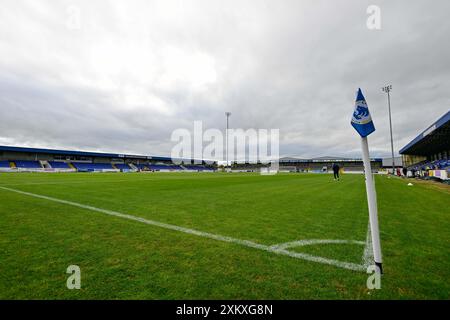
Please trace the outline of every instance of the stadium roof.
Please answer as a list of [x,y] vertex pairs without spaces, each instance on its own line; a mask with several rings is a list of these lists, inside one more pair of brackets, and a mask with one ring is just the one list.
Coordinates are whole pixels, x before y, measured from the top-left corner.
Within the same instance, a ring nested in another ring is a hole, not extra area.
[[434,154],[442,151],[446,151],[450,150],[450,111],[449,111],[439,119],[425,130],[409,143],[398,152],[401,154],[420,155],[425,156]]
[[[49,154],[56,155],[66,155],[92,157],[115,158],[144,159],[164,161],[170,161],[173,159],[169,157],[153,156],[136,155],[126,154],[106,153],[81,151],[63,150],[54,149],[36,148],[21,147],[7,146],[0,146],[0,151],[20,152],[31,153]],[[190,160],[188,159],[181,159],[184,160]]]
[[340,157],[326,156],[322,156],[324,157],[313,158],[313,160],[348,160],[348,158]]
[[308,161],[308,159],[303,159],[292,157],[282,157],[284,158],[280,158],[279,161],[284,162],[292,162],[290,161],[295,162],[304,161]]

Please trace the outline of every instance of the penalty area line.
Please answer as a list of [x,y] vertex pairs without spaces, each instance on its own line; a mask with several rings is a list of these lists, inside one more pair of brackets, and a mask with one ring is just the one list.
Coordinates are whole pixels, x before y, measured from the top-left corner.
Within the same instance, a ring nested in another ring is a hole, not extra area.
[[0,189],[32,197],[72,206],[121,218],[139,222],[150,225],[162,228],[185,233],[224,242],[231,243],[276,254],[313,262],[330,265],[341,268],[356,271],[365,271],[364,265],[347,262],[315,256],[309,254],[289,251],[282,247],[278,246],[269,246],[257,243],[252,241],[239,239],[183,227],[143,218],[136,216],[115,211],[95,207],[88,205],[38,194],[28,192],[2,186],[0,186]]

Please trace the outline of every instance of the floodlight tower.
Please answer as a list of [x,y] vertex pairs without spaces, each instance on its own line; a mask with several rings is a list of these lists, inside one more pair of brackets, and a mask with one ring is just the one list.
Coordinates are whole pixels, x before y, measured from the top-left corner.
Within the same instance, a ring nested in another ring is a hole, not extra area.
[[392,125],[391,112],[390,97],[390,93],[392,89],[392,85],[388,85],[382,88],[383,93],[384,92],[387,93],[388,101],[389,118],[390,128],[391,149],[392,163],[392,169],[393,171],[392,173],[394,176],[395,172],[395,162],[394,155],[393,136]]
[[229,162],[228,155],[228,142],[229,134],[228,136],[229,126],[229,117],[231,116],[231,112],[225,112],[226,118],[226,167],[228,172],[228,160]]

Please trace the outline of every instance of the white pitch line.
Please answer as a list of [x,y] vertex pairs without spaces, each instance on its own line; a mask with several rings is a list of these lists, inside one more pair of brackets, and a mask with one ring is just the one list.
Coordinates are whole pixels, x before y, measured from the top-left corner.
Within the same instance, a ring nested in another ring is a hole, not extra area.
[[6,187],[0,186],[1,189],[33,197],[64,204],[80,208],[102,213],[112,216],[135,221],[167,229],[185,233],[224,242],[232,243],[251,248],[257,249],[276,254],[304,260],[314,262],[330,265],[354,271],[365,271],[365,267],[363,265],[319,257],[304,253],[292,252],[280,247],[263,245],[252,241],[239,239],[201,231],[156,221],[114,211],[95,207],[74,202],[51,197],[32,193]]
[[366,243],[362,241],[351,240],[347,240],[325,239],[309,239],[307,240],[302,240],[290,242],[274,245],[271,246],[271,248],[278,249],[286,249],[292,247],[306,246],[310,245],[321,244],[350,244],[365,245]]
[[372,242],[370,226],[370,222],[369,222],[367,231],[365,247],[362,260],[363,260],[363,264],[366,269],[371,265],[375,264],[374,263],[374,259]]

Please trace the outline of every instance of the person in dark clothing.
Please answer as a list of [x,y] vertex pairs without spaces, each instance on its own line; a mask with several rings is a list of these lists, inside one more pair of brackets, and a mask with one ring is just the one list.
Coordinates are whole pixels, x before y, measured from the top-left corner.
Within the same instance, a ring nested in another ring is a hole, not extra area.
[[339,170],[340,168],[338,164],[334,163],[332,164],[332,168],[334,175],[334,180],[340,180],[339,174]]
[[408,171],[406,167],[403,167],[402,172],[403,170],[403,176],[406,177],[407,177],[407,173]]

